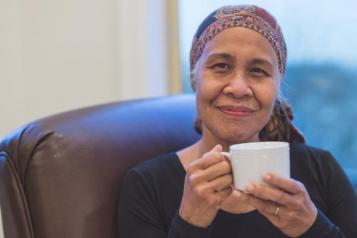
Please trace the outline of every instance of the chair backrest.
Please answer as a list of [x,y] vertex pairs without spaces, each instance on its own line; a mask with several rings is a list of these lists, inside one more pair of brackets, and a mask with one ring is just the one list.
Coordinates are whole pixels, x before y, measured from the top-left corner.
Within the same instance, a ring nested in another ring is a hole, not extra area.
[[3,140],[0,144],[0,202],[4,226],[5,238],[117,238],[116,214],[121,181],[128,168],[139,162],[170,151],[175,151],[195,142],[200,136],[193,130],[193,123],[195,115],[194,95],[181,95],[177,96],[120,102],[86,108],[59,114],[33,122],[19,129]]

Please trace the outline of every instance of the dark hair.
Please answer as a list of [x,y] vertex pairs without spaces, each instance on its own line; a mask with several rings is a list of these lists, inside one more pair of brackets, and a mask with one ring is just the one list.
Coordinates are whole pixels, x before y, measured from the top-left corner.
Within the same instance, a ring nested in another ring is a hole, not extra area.
[[293,113],[291,108],[289,104],[282,97],[276,100],[271,118],[265,127],[260,132],[259,136],[262,141],[285,141],[290,142],[305,143],[305,139],[301,132],[297,128],[293,126],[292,122],[293,118]]

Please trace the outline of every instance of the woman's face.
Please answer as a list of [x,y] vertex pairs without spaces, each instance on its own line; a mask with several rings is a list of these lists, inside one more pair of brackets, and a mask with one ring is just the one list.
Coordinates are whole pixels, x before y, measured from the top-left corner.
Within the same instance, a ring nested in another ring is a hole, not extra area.
[[224,145],[228,145],[236,143],[258,141],[260,132],[270,119],[274,104],[279,92],[280,82],[280,76],[276,54],[267,39],[252,30],[240,27],[235,27],[224,30],[207,43],[201,57],[198,62],[192,78],[194,87],[196,91],[196,99],[198,115],[202,122],[202,128],[203,138],[211,142],[207,143],[220,143]]

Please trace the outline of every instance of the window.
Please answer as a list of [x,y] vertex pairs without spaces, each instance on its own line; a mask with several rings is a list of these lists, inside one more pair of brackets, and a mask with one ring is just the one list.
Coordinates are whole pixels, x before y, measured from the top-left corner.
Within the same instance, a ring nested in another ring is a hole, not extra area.
[[180,21],[182,68],[183,84],[186,92],[190,92],[189,77],[189,52],[193,35],[202,19],[219,6],[233,4],[255,4],[266,9],[276,17],[282,29],[287,43],[288,53],[288,60],[287,73],[283,83],[283,93],[293,107],[295,115],[294,122],[305,135],[310,145],[327,149],[332,152],[339,161],[352,181],[357,185],[357,130],[353,127],[357,117],[357,78],[357,50],[353,48],[357,39],[357,28],[353,27],[353,23],[357,21],[357,16],[354,12],[357,6],[357,2],[351,0],[329,1],[311,1],[307,0],[293,1],[263,1],[236,1],[180,0]]

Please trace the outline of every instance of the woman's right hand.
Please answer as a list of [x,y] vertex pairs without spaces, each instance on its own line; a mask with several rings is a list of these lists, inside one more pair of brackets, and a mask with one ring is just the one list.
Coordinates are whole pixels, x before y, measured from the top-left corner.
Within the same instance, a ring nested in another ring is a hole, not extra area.
[[221,155],[222,149],[222,145],[216,145],[212,150],[206,153],[200,158],[191,163],[187,168],[183,194],[179,211],[179,216],[194,226],[205,228],[209,226],[215,217],[222,203],[232,192],[231,186],[233,182],[230,163]]

